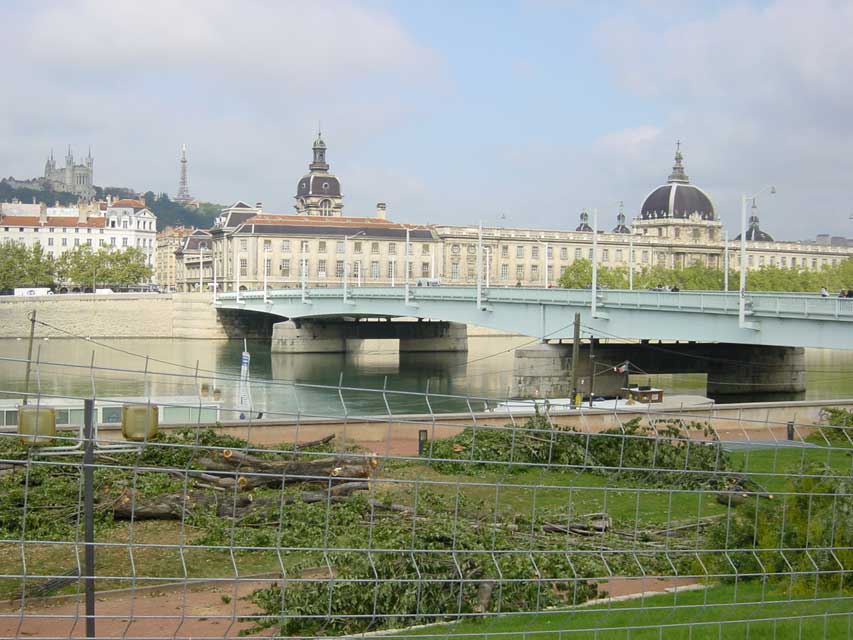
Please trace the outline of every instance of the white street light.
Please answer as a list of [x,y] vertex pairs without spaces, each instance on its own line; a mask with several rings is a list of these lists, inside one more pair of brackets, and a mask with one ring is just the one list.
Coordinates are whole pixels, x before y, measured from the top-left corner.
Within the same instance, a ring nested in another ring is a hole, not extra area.
[[203,292],[203,254],[206,242],[200,242],[199,245],[199,293]]
[[747,202],[750,200],[755,200],[757,196],[768,190],[771,195],[775,194],[776,190],[775,186],[770,185],[751,196],[742,195],[741,225],[740,246],[740,286],[739,309],[739,327],[744,329],[746,322],[745,323],[746,307],[746,275],[747,267],[746,244],[747,222]]
[[[349,240],[365,234],[364,229],[350,236],[344,235],[344,259],[343,282],[343,302],[346,303],[348,299],[348,283],[349,261]],[[360,276],[360,268],[359,270],[359,278]]]
[[592,282],[591,291],[592,295],[591,304],[591,316],[595,319],[597,308],[597,263],[598,257],[597,253],[598,245],[598,211],[596,207],[593,211],[593,223],[592,227],[593,231],[593,243],[592,247],[593,251],[592,262]]
[[729,287],[729,258],[728,235],[727,229],[724,233],[724,291],[728,293]]

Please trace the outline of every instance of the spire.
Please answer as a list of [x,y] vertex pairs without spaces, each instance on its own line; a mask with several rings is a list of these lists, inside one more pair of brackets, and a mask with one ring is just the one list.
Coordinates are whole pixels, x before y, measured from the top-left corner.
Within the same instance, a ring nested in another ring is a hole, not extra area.
[[675,161],[672,172],[668,179],[668,183],[680,183],[687,184],[689,183],[689,179],[685,172],[684,167],[682,163],[683,159],[682,153],[680,151],[680,140],[678,140],[676,144]]
[[309,166],[310,172],[328,172],[329,166],[325,159],[326,145],[322,138],[321,130],[318,122],[318,130],[317,137],[313,145],[313,161]]
[[188,181],[187,170],[188,166],[187,153],[187,148],[186,144],[182,144],[181,147],[180,169],[179,186],[178,191],[176,195],[175,200],[182,203],[187,203],[193,200],[188,189]]
[[617,216],[617,224],[621,226],[625,224],[624,204],[623,201],[619,201],[619,210]]

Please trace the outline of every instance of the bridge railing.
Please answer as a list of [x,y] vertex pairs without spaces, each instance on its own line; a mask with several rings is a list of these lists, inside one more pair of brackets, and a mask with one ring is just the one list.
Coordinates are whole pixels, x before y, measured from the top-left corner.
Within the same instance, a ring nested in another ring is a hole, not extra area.
[[[598,291],[598,303],[601,308],[626,308],[707,313],[738,314],[740,301],[739,292],[701,291],[685,291],[673,292],[663,291],[602,289]],[[813,294],[778,292],[749,292],[745,294],[748,315],[802,318],[845,319],[853,320],[853,299],[820,296]],[[584,307],[590,305],[591,293],[589,289],[535,288],[527,287],[490,287],[481,291],[483,303],[554,304]],[[459,301],[472,302],[477,298],[474,287],[441,286],[424,288],[410,287],[409,296],[410,301]],[[348,293],[349,300],[402,300],[405,296],[404,287],[352,287]],[[307,296],[313,299],[343,298],[342,288],[314,288],[307,291]],[[301,289],[278,289],[267,292],[268,300],[302,298]],[[241,300],[255,302],[264,298],[263,291],[244,291],[239,296]],[[235,292],[220,294],[219,301],[232,302],[238,297]]]

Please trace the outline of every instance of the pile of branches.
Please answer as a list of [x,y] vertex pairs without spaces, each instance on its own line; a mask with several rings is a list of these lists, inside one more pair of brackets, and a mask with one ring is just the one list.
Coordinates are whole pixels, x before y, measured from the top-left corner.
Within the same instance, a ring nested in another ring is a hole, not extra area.
[[718,473],[729,469],[729,458],[712,429],[705,423],[676,420],[658,420],[651,423],[635,418],[618,427],[595,433],[581,433],[569,428],[555,428],[545,416],[535,415],[522,424],[498,427],[470,426],[455,436],[433,441],[424,448],[422,456],[429,459],[431,466],[442,473],[471,474],[500,469],[512,473],[535,467],[558,471],[584,471],[621,476],[655,486],[666,486],[722,488],[727,480]]

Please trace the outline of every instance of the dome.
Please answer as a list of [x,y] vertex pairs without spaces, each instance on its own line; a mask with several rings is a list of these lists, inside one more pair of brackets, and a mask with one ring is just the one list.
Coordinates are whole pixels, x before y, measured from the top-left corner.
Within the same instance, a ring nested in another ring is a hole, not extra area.
[[575,231],[580,232],[591,232],[593,231],[592,227],[588,224],[589,216],[585,210],[580,213],[580,224],[576,227]]
[[[753,200],[751,215],[749,219],[749,225],[746,234],[746,240],[760,242],[773,242],[773,237],[760,229],[759,220],[757,213],[757,206],[754,198]],[[736,241],[741,239],[741,234],[738,234],[735,239]]]
[[301,197],[316,196],[320,197],[325,196],[341,196],[341,188],[338,178],[330,174],[309,174],[303,176],[300,180],[297,187],[297,197]]
[[666,184],[656,188],[646,197],[641,208],[640,217],[644,220],[651,220],[661,218],[667,218],[686,219],[697,213],[702,220],[715,220],[716,216],[713,204],[709,196],[697,186],[690,184],[689,179],[685,173],[682,162],[683,156],[678,149],[675,156],[675,164]]

